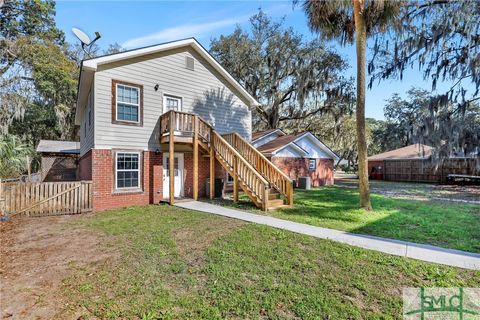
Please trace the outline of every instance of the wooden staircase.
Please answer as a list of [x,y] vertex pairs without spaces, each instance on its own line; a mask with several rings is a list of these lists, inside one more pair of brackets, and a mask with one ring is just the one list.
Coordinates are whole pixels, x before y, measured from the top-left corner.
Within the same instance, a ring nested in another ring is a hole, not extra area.
[[[222,136],[211,126],[207,122],[197,115],[183,112],[169,111],[161,116],[160,123],[160,142],[168,142],[173,154],[173,143],[193,143],[194,157],[199,146],[210,154],[210,174],[212,178],[214,166],[213,159],[217,159],[222,166],[234,179],[234,201],[238,201],[238,186],[244,191],[256,206],[265,211],[293,205],[293,185],[292,181],[251,145],[238,134],[233,133]],[[212,179],[210,193],[213,193]],[[199,183],[194,181],[194,187]],[[172,163],[169,168],[174,168]],[[197,178],[194,171],[194,179]]]
[[276,197],[274,198],[270,197],[270,201],[272,201],[272,206],[276,208],[280,207],[280,201],[273,202],[276,199],[283,197],[287,206],[293,205],[293,184],[292,180],[269,160],[251,144],[236,132],[225,134],[223,136],[227,142],[237,150],[243,158],[249,162],[255,169],[258,172],[268,181],[273,191],[269,192]]

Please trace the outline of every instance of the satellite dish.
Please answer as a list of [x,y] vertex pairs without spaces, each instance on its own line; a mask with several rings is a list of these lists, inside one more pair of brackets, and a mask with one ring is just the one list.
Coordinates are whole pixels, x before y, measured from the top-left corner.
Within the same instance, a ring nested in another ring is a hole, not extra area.
[[90,45],[92,42],[87,34],[85,33],[81,30],[77,28],[72,28],[72,31],[75,36],[79,39],[82,44],[82,47],[86,45]]
[[97,36],[92,41],[86,33],[81,30],[77,28],[72,28],[72,31],[75,36],[80,40],[82,49],[88,57],[91,57],[91,53],[90,55],[92,45],[99,39],[101,38],[101,34],[99,32],[95,32],[95,36]]

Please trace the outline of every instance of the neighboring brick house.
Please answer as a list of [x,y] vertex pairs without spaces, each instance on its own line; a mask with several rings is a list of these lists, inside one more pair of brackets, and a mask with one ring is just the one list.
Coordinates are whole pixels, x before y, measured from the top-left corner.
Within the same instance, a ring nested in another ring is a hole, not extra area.
[[[79,178],[93,181],[93,207],[95,211],[131,205],[144,205],[167,200],[172,204],[175,198],[205,197],[207,179],[213,186],[213,176],[225,178],[227,171],[238,177],[242,174],[236,166],[246,159],[237,159],[233,162],[235,150],[221,135],[234,132],[247,141],[251,140],[251,111],[258,103],[195,39],[191,38],[99,57],[82,61],[75,124],[80,127],[80,159]],[[264,182],[257,171],[250,174],[238,183],[257,205],[263,208],[278,206],[268,189],[271,185]]]
[[306,132],[298,134],[292,134],[288,135],[279,129],[276,129],[253,133],[252,138],[252,144],[269,159],[276,166],[280,169],[293,180],[298,182],[299,177],[310,176],[312,186],[334,185],[334,162],[338,161],[338,156],[310,132]]

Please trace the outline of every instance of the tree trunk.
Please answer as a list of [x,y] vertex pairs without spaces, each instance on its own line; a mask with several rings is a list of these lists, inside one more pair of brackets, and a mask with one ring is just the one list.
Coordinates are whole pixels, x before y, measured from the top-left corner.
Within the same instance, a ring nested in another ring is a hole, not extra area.
[[359,183],[360,207],[366,210],[372,210],[370,199],[368,176],[367,149],[366,136],[365,111],[365,93],[366,71],[366,27],[363,15],[364,7],[364,0],[353,0],[356,38],[357,68],[357,88],[356,111],[358,155],[358,169]]

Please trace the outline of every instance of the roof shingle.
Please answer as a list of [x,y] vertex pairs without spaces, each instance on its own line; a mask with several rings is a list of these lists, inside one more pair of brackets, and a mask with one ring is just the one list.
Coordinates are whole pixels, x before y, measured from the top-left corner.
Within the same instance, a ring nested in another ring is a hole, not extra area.
[[80,142],[70,141],[45,140],[40,140],[36,150],[38,152],[55,153],[78,154],[80,153]]
[[252,133],[252,141],[254,141],[260,138],[277,130],[278,129],[267,129],[269,130],[259,131]]
[[293,134],[281,136],[265,144],[260,146],[257,148],[260,152],[265,153],[270,153],[275,151],[288,144],[304,134],[306,133],[302,133],[300,134]]
[[368,160],[377,160],[394,159],[398,159],[427,158],[431,156],[433,148],[427,145],[419,144],[414,144],[401,148],[389,151],[379,154],[368,157]]

